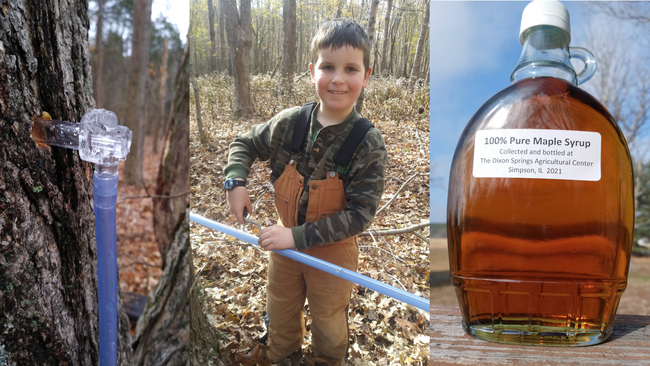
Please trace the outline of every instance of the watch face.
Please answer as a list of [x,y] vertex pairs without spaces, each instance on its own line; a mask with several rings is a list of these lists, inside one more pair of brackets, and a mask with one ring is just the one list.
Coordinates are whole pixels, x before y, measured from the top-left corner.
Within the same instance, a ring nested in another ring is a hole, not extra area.
[[233,181],[232,179],[228,179],[224,182],[224,186],[226,190],[231,190],[233,187]]

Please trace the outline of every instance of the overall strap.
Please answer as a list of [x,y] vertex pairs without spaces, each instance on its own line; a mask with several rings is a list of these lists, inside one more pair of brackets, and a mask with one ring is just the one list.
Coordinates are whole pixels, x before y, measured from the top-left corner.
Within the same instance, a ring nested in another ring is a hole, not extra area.
[[295,122],[293,134],[291,144],[291,153],[296,154],[301,151],[310,122],[310,118],[315,107],[317,103],[315,102],[310,102],[302,105],[299,111],[297,118]]
[[359,118],[356,122],[332,160],[338,167],[343,168],[347,167],[354,153],[358,146],[364,138],[368,130],[375,125],[365,118]]

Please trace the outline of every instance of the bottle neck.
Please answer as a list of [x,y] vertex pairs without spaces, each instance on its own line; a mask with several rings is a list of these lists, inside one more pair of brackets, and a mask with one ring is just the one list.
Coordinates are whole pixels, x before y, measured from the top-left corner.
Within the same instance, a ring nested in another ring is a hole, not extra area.
[[570,61],[569,43],[570,39],[568,34],[563,30],[554,26],[540,25],[526,30],[523,36],[524,40],[522,52],[519,60],[514,70],[511,75],[511,84],[524,79],[536,77],[551,77],[564,80],[574,85],[578,85],[578,81],[576,73]]

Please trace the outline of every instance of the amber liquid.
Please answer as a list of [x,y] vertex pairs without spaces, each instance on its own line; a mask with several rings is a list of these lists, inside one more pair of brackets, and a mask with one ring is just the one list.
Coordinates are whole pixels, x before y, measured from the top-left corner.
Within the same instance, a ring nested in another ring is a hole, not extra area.
[[[473,336],[498,342],[556,346],[561,345],[577,346],[601,343],[611,334],[615,312],[626,285],[631,249],[634,213],[632,165],[625,140],[609,112],[594,98],[580,89],[559,79],[543,77],[522,80],[505,89],[486,102],[473,117],[463,133],[455,153],[450,176],[447,223],[451,276],[461,308],[464,329]],[[601,179],[597,181],[515,178],[473,178],[474,137],[477,130],[494,129],[539,129],[592,131],[601,134]]]

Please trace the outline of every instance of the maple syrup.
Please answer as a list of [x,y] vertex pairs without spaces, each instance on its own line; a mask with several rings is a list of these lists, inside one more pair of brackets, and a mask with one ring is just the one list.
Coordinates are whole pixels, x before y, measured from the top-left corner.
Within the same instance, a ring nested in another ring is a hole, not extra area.
[[634,222],[633,178],[630,156],[624,137],[610,113],[593,97],[571,83],[572,77],[558,78],[556,71],[539,70],[518,79],[517,72],[522,64],[521,60],[513,75],[514,83],[487,101],[470,120],[457,146],[450,175],[447,225],[451,277],[459,302],[465,331],[476,337],[497,342],[557,346],[576,346],[600,343],[609,337],[619,300],[626,286]]

